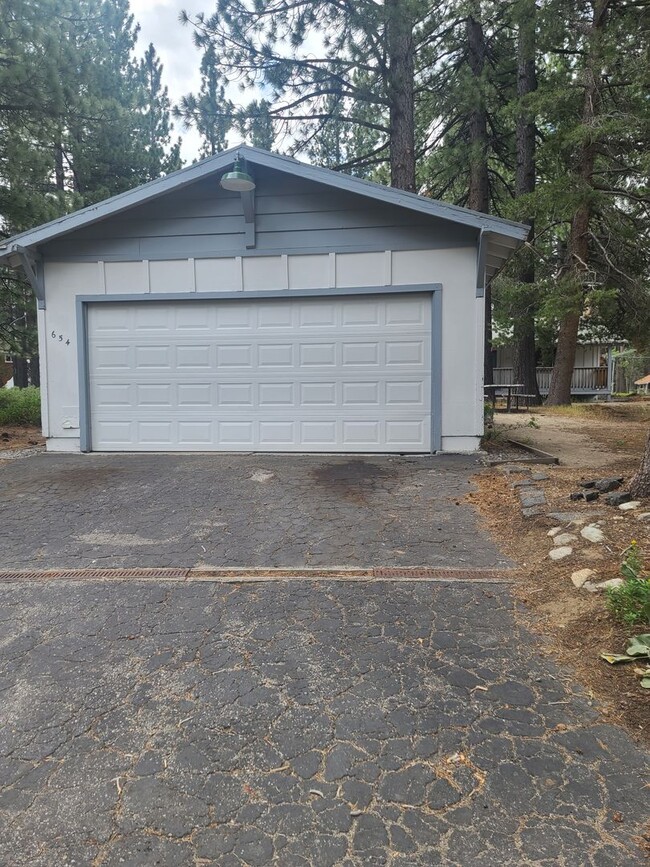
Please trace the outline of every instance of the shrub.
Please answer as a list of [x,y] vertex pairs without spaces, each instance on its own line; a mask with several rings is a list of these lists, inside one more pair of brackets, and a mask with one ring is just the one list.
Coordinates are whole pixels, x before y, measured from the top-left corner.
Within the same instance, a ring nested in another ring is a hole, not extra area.
[[624,560],[621,567],[621,573],[625,582],[619,587],[607,590],[607,607],[616,619],[627,625],[650,624],[650,576],[643,574],[643,558],[635,540],[626,551]]
[[0,424],[5,425],[30,426],[39,426],[41,422],[40,399],[40,390],[34,386],[22,389],[18,388],[8,389],[0,389]]

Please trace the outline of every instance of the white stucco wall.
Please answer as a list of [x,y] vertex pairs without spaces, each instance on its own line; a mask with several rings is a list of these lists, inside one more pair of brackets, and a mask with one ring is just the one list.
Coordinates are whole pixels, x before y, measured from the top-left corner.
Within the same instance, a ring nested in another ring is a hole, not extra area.
[[75,296],[79,295],[168,293],[333,288],[442,283],[442,448],[446,451],[470,451],[477,448],[483,425],[482,407],[483,299],[476,299],[476,249],[469,247],[447,249],[238,257],[213,259],[115,262],[45,262],[46,309],[39,312],[39,332],[41,343],[44,430],[50,450],[79,451],[79,403]]

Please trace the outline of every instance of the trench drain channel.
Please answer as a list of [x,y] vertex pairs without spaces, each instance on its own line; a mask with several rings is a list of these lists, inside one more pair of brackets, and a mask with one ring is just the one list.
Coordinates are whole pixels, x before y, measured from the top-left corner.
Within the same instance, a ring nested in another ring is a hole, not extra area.
[[246,568],[190,567],[186,568],[98,568],[0,571],[0,582],[43,581],[71,580],[86,581],[159,581],[182,582],[207,581],[234,583],[286,580],[375,581],[465,581],[495,583],[509,583],[515,579],[516,569],[504,569],[484,568],[480,569],[411,567],[337,568],[290,568],[264,567]]

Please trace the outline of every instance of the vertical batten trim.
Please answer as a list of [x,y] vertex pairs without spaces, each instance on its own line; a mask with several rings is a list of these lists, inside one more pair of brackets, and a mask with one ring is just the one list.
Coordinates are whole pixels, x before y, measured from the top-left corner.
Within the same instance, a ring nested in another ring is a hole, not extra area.
[[99,273],[100,287],[102,294],[107,294],[106,275],[105,261],[101,260],[98,263]]
[[476,407],[475,424],[478,435],[482,437],[484,433],[484,364],[483,364],[485,341],[485,301],[483,296],[480,296],[475,299],[475,326],[476,330],[474,343],[475,353],[475,375],[476,379],[475,388],[475,399]]
[[48,395],[49,387],[48,383],[47,344],[47,331],[46,316],[47,314],[45,309],[37,309],[37,320],[39,351],[40,388],[41,408],[41,423],[42,433],[44,437],[49,437],[50,430],[49,417],[49,402]]
[[392,285],[392,250],[385,250],[385,285]]
[[329,288],[336,288],[337,284],[336,265],[336,253],[331,251],[328,255],[329,259]]
[[442,365],[443,361],[442,346],[442,285],[437,285],[431,293],[431,388],[432,436],[431,452],[442,451]]
[[244,272],[243,257],[237,255],[236,259],[239,281],[239,291],[244,291],[245,287],[244,282]]
[[92,450],[92,444],[90,422],[90,385],[88,355],[87,317],[87,305],[77,295],[76,304],[77,356],[79,399],[80,452],[88,452]]
[[196,278],[195,259],[191,257],[188,261],[190,269],[190,292],[197,292],[196,282]]
[[281,255],[283,270],[284,285],[283,288],[289,289],[289,258],[287,253]]
[[144,258],[143,262],[144,270],[145,292],[148,294],[152,292],[151,285],[151,275],[150,260]]

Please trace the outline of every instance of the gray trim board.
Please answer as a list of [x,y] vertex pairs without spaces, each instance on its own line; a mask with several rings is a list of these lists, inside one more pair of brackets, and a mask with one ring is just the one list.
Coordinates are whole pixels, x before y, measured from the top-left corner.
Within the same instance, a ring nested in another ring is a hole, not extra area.
[[79,389],[79,415],[80,437],[80,452],[88,452],[92,450],[90,417],[90,387],[88,371],[87,310],[87,305],[77,299],[76,310],[77,344],[78,381]]
[[431,446],[431,452],[441,451],[442,407],[442,292],[434,289],[432,293],[431,356],[431,381],[432,389],[431,398],[432,426],[431,435],[432,439]]
[[487,233],[481,229],[477,254],[477,267],[476,290],[476,297],[485,297],[486,279],[487,240]]
[[425,284],[408,284],[398,285],[338,288],[260,290],[254,291],[246,291],[242,290],[188,293],[132,293],[105,295],[76,295],[77,304],[100,303],[118,303],[122,301],[138,301],[142,302],[161,301],[245,300],[256,299],[327,297],[362,295],[370,295],[441,292],[442,283],[429,283]]
[[77,359],[79,390],[80,451],[92,452],[92,441],[87,324],[88,305],[127,302],[191,302],[210,300],[232,300],[336,297],[407,294],[431,294],[431,452],[441,451],[442,377],[442,283],[303,290],[238,291],[234,292],[92,295],[76,295]]
[[[475,240],[459,240],[453,244],[442,244],[430,236],[424,237],[414,235],[397,237],[393,234],[390,238],[371,241],[362,244],[328,243],[319,246],[307,245],[303,247],[280,243],[273,247],[258,246],[254,249],[246,249],[242,241],[241,246],[216,249],[213,240],[208,237],[202,248],[195,243],[182,246],[178,245],[178,239],[166,239],[163,244],[160,239],[155,239],[160,249],[154,249],[149,245],[143,250],[144,243],[133,240],[131,249],[112,252],[105,249],[86,253],[80,251],[88,242],[73,245],[66,241],[63,245],[71,247],[71,252],[55,248],[51,253],[46,247],[44,253],[47,262],[82,262],[115,261],[126,262],[147,259],[158,261],[185,259],[217,259],[243,257],[294,255],[338,254],[393,251],[408,251],[446,249],[450,247],[471,249],[476,246]],[[377,233],[369,233],[376,239]]]

